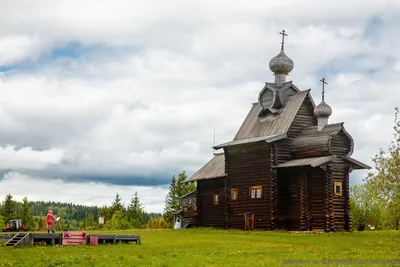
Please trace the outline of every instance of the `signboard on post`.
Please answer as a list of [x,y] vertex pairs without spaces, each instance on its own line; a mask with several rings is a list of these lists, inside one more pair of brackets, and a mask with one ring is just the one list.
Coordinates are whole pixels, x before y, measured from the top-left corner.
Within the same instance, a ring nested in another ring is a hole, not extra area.
[[104,225],[104,217],[99,217],[99,225]]

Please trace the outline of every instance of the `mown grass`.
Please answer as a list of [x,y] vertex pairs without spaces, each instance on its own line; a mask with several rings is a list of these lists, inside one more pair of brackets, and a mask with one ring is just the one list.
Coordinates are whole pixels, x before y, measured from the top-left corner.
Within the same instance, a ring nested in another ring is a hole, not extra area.
[[[298,233],[253,231],[249,232],[234,230],[195,229],[181,229],[179,230],[137,230],[108,232],[122,234],[141,234],[141,245],[132,244],[87,246],[43,247],[26,247],[22,248],[0,247],[0,266],[144,266],[307,266],[307,262],[296,264],[287,260],[310,260],[308,266],[400,266],[400,231],[387,231],[343,233]],[[398,265],[394,262],[386,264],[375,264],[369,262],[362,264],[361,260],[398,260]]]

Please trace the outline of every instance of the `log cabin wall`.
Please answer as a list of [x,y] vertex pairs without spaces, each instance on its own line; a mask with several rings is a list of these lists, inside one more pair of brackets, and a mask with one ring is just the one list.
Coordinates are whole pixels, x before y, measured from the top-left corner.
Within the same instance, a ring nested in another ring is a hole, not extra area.
[[283,163],[293,159],[291,155],[291,143],[294,137],[296,137],[303,129],[303,128],[308,126],[317,125],[317,121],[313,114],[313,106],[309,97],[306,97],[300,108],[291,125],[287,133],[288,137],[282,140],[276,142],[276,158],[277,164]]
[[307,174],[306,168],[302,167],[297,168],[279,169],[277,172],[278,201],[277,199],[278,207],[278,214],[277,227],[281,229],[294,230],[299,231],[302,227],[306,227],[306,221],[308,216],[308,205],[305,200],[306,193],[305,190],[305,182]]
[[344,133],[342,129],[338,134],[334,135],[331,139],[330,145],[331,153],[334,155],[343,156],[347,156],[352,150],[353,143],[345,133]]
[[324,204],[325,196],[324,186],[325,180],[325,175],[324,170],[318,167],[315,168],[309,167],[308,174],[308,200],[309,208],[310,222],[311,230],[325,230],[325,202]]
[[193,193],[189,194],[184,197],[182,197],[182,215],[183,219],[182,223],[186,223],[191,225],[193,226],[198,225],[198,221],[197,202],[197,195],[195,190]]
[[[245,225],[245,218],[244,214],[254,214],[254,228],[271,230],[271,210],[270,187],[271,165],[271,156],[269,144],[262,141],[255,143],[242,145],[225,148],[226,169],[228,176],[229,195],[227,199],[229,199],[229,228],[235,228],[244,229]],[[255,198],[251,198],[250,186],[262,186],[262,193],[260,199]],[[230,189],[238,189],[238,201],[231,200]]]
[[[333,230],[342,229],[349,229],[349,222],[351,221],[349,212],[349,208],[348,177],[349,164],[340,158],[336,158],[332,163],[332,180],[331,187],[333,208],[333,212],[334,216],[333,221]],[[341,182],[342,186],[342,194],[340,195],[335,194],[335,182]]]
[[[225,201],[224,188],[225,178],[216,178],[212,179],[199,180],[197,183],[197,192],[198,196],[197,201],[199,217],[199,225],[203,227],[208,227],[225,228]],[[218,194],[218,204],[214,204],[213,201],[214,194]]]

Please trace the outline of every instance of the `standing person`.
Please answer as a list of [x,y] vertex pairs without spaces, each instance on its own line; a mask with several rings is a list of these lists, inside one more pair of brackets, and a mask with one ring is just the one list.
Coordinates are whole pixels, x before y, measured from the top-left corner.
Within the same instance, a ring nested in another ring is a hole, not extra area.
[[53,214],[52,210],[49,210],[47,215],[46,218],[46,228],[48,229],[48,233],[50,233],[50,228],[52,231],[53,234],[54,232],[53,224],[56,219],[54,215]]

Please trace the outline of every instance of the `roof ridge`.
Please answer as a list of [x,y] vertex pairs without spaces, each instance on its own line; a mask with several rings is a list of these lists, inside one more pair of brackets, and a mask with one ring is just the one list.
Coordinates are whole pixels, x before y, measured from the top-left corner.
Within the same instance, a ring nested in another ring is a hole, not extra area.
[[292,94],[292,96],[295,95],[307,92],[308,93],[312,90],[310,89],[304,89],[306,90],[299,91]]

